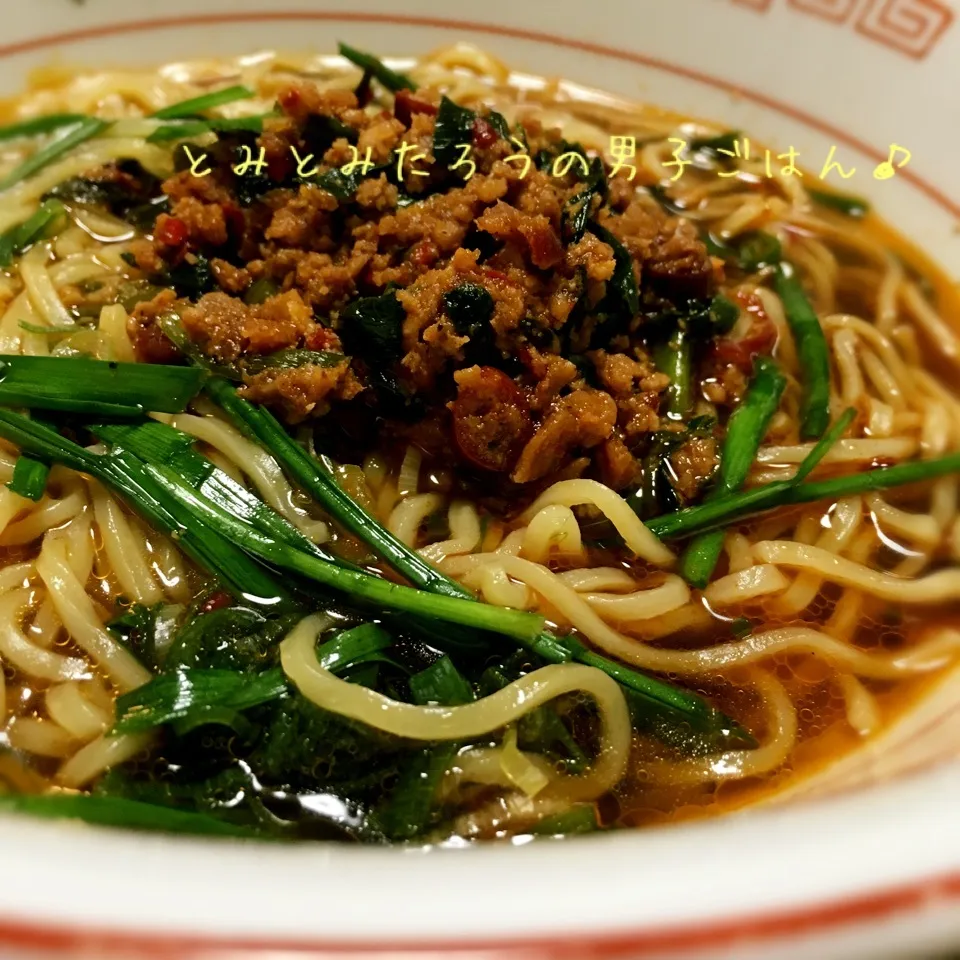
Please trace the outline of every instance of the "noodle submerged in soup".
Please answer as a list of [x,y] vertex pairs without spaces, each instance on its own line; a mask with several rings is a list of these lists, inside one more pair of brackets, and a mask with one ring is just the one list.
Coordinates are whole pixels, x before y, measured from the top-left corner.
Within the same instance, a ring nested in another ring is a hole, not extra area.
[[[273,55],[120,74],[46,75],[10,106],[0,176],[1,475],[0,510],[0,808],[170,831],[413,842],[579,832],[715,813],[783,788],[878,735],[960,654],[954,602],[960,582],[960,402],[948,382],[957,354],[955,291],[941,275],[854,199],[818,193],[725,152],[735,134],[563,84],[515,78],[490,55],[459,46],[439,51],[400,73],[363,53],[300,62]],[[612,135],[636,138],[636,154],[622,170],[606,155]],[[682,178],[670,165],[678,132],[689,144]]]

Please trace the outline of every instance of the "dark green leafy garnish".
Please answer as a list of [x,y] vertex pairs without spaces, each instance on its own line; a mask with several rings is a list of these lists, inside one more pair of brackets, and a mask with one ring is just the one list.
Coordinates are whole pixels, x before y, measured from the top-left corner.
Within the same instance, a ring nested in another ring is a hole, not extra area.
[[338,633],[319,647],[316,652],[318,661],[323,668],[335,673],[343,673],[350,668],[362,664],[378,662],[395,663],[384,652],[393,645],[393,638],[389,632],[379,625],[372,623],[366,623]]
[[164,274],[159,275],[157,279],[173,289],[178,296],[193,300],[199,299],[202,295],[216,289],[216,281],[208,259],[203,253],[191,254],[177,265],[171,268]]
[[358,139],[358,131],[334,116],[318,115],[311,115],[307,120],[303,136],[309,147],[310,152],[320,156],[338,139],[345,139],[350,143],[355,144]]
[[646,188],[651,195],[665,211],[675,216],[685,216],[687,212],[685,208],[672,199],[664,188],[657,185],[653,185]]
[[388,293],[378,297],[367,297],[356,300],[345,309],[341,317],[341,336],[346,347],[353,355],[363,357],[368,369],[368,378],[379,388],[396,395],[399,389],[392,371],[402,352],[402,329],[406,314],[395,293]]
[[280,286],[273,280],[269,278],[259,278],[252,283],[244,295],[244,302],[249,305],[260,305],[280,292]]
[[683,506],[674,484],[675,476],[670,459],[682,446],[692,439],[710,437],[714,432],[717,423],[711,416],[693,417],[681,430],[659,430],[652,434],[648,450],[643,460],[643,471],[641,484],[635,495],[628,500],[646,523],[662,515],[675,513]]
[[355,194],[360,184],[364,179],[376,177],[386,171],[384,167],[374,167],[365,174],[359,166],[354,172],[347,174],[338,168],[333,168],[318,175],[315,182],[318,186],[330,193],[338,200],[342,202],[349,201]]
[[36,502],[43,498],[50,470],[50,466],[27,456],[19,456],[14,467],[13,475],[7,486],[11,491],[21,496]]
[[458,334],[473,339],[483,335],[489,328],[489,324],[494,312],[495,305],[491,295],[484,287],[473,283],[464,283],[443,295],[444,306]]
[[74,819],[97,825],[207,836],[256,837],[259,833],[250,826],[239,825],[215,816],[118,797],[96,796],[77,794],[30,795],[0,794],[0,809],[48,819]]
[[135,604],[106,624],[108,630],[142,663],[154,672],[160,669],[166,658],[180,616],[184,610],[183,606],[159,603],[151,607]]
[[477,116],[471,109],[460,106],[444,95],[441,100],[436,120],[434,134],[433,153],[437,162],[448,167],[454,165],[459,155],[457,147],[462,144],[473,144],[474,126]]
[[562,813],[547,817],[538,822],[530,831],[534,836],[568,836],[595,832],[600,829],[596,808],[591,804],[577,804]]
[[590,162],[590,169],[580,190],[566,202],[561,219],[561,230],[564,241],[569,244],[577,243],[584,237],[590,217],[594,211],[594,197],[604,200],[607,190],[606,172],[602,158],[594,157]]
[[[430,824],[430,818],[441,778],[453,763],[460,745],[453,743],[445,743],[416,750],[401,766],[398,782],[386,806],[378,815],[386,836],[396,840],[409,840],[423,833]],[[452,706],[469,703],[476,697],[470,684],[457,669],[449,657],[443,657],[430,667],[410,678],[409,685],[412,702],[421,705],[441,705]]]
[[164,288],[144,280],[136,280],[132,281],[124,281],[117,289],[117,302],[122,305],[127,312],[132,312],[139,303],[150,301],[162,292]]
[[749,272],[754,272],[765,267],[777,265],[782,260],[782,250],[779,240],[771,234],[759,231],[741,236],[737,245],[739,261],[741,268]]
[[604,227],[595,222],[590,222],[589,229],[602,241],[612,247],[615,259],[615,268],[613,276],[608,285],[612,291],[613,296],[630,317],[635,316],[639,310],[639,292],[632,257],[616,236]]
[[149,232],[159,214],[169,208],[169,198],[160,193],[160,181],[135,161],[127,161],[118,164],[117,176],[100,178],[84,177],[74,177],[59,183],[44,195],[44,199],[55,198],[71,204],[105,207],[112,215],[128,222],[142,232]]
[[510,129],[505,117],[497,111],[491,110],[487,113],[485,118],[502,139],[510,140]]

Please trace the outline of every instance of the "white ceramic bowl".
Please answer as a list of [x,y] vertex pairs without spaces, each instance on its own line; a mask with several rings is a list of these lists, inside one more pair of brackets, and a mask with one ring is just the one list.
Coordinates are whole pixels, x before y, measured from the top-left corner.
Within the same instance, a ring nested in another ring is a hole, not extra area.
[[[324,846],[269,847],[157,838],[10,818],[0,819],[0,956],[180,957],[385,956],[532,957],[918,957],[960,943],[960,768],[953,759],[960,729],[960,680],[951,677],[925,706],[880,743],[804,786],[788,802],[697,825],[574,840],[426,853]],[[90,65],[156,62],[275,48],[331,50],[337,38],[384,53],[417,53],[460,38],[482,44],[519,70],[557,75],[725,122],[799,154],[801,163],[818,171],[830,148],[858,171],[847,187],[862,194],[955,274],[960,270],[960,180],[957,176],[960,32],[949,0],[558,0],[552,3],[407,1],[401,10],[388,0],[361,0],[362,9],[339,10],[308,0],[215,0],[38,0],[4,7],[0,57],[0,88],[14,93],[31,67],[57,61]],[[891,181],[872,178],[894,142],[911,150],[914,159]]]

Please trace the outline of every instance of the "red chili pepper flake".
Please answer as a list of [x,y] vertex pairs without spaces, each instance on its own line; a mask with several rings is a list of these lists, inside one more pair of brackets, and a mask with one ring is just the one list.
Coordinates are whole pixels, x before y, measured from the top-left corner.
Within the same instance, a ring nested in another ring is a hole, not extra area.
[[339,350],[341,346],[339,338],[335,332],[321,325],[317,325],[314,330],[310,331],[306,336],[304,341],[306,349],[316,351]]
[[478,149],[485,149],[491,147],[501,138],[495,129],[488,121],[481,117],[477,117],[474,122],[473,127],[473,138],[474,146]]
[[417,243],[409,252],[408,258],[411,263],[418,267],[428,267],[433,265],[439,258],[440,252],[435,242],[429,239],[425,239]]
[[156,222],[155,238],[158,243],[171,247],[181,247],[187,242],[189,231],[186,223],[179,219],[162,213]]
[[212,612],[230,606],[232,602],[232,597],[226,591],[218,591],[209,596],[199,609],[199,613],[203,614]]
[[297,113],[302,103],[302,96],[299,90],[295,87],[289,87],[281,92],[278,97],[278,102],[284,113],[291,114]]
[[437,107],[429,102],[417,97],[410,90],[401,90],[396,95],[394,105],[394,117],[409,128],[413,114],[417,113],[431,115],[436,115],[438,111]]
[[478,467],[495,472],[510,472],[521,451],[534,432],[525,395],[507,374],[493,367],[485,366],[472,369],[460,382],[457,397],[451,405],[453,433],[454,439],[462,455]]
[[493,268],[484,266],[482,269],[485,276],[490,279],[502,282],[511,283],[510,279],[507,274]]
[[243,210],[236,204],[231,202],[223,204],[223,212],[230,234],[236,239],[241,239],[244,235],[246,227],[246,222]]

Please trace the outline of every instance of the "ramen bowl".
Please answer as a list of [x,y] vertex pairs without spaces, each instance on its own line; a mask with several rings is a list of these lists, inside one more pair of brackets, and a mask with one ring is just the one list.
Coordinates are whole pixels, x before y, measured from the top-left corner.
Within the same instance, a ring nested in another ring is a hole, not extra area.
[[[886,734],[770,800],[715,820],[557,841],[505,842],[460,849],[409,850],[320,845],[258,845],[142,835],[11,817],[0,818],[0,954],[6,957],[552,957],[917,957],[960,946],[960,830],[955,811],[959,788],[960,676],[948,675]],[[829,182],[869,198],[883,216],[924,249],[953,277],[960,271],[960,185],[954,168],[960,133],[947,119],[960,108],[960,25],[949,0],[684,0],[675,3],[515,4],[492,0],[483,6],[410,0],[403,9],[375,0],[356,10],[291,0],[280,8],[259,0],[169,1],[161,7],[143,0],[47,1],[8,9],[0,55],[0,87],[13,95],[35,67],[158,63],[280,50],[328,52],[339,38],[364,49],[410,57],[458,41],[477,44],[525,74],[556,76],[750,132],[815,176],[833,162],[844,169]]]

